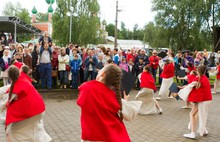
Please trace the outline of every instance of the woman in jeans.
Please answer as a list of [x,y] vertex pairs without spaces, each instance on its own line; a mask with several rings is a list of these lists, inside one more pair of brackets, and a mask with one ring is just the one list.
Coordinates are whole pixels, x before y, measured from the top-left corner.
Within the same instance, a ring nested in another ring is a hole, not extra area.
[[58,69],[60,77],[60,86],[61,84],[60,88],[62,89],[62,88],[66,89],[67,80],[67,76],[66,65],[69,65],[69,57],[66,53],[66,52],[65,48],[63,48],[61,49],[61,53],[62,54],[58,55]]

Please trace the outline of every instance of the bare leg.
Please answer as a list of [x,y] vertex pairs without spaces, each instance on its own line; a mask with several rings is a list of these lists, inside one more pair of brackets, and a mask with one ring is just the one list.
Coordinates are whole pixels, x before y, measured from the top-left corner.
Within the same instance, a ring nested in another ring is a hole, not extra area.
[[196,121],[196,116],[198,112],[198,103],[193,103],[192,105],[192,109],[190,113],[190,118],[191,132],[195,133],[196,129],[195,131],[196,128],[196,124],[197,120]]

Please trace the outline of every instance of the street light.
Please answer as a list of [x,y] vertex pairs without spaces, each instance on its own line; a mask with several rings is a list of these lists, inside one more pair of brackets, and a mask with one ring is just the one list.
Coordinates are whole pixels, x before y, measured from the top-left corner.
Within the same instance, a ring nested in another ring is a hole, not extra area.
[[69,43],[71,43],[72,29],[72,16],[77,16],[76,13],[71,12],[67,12],[66,14],[69,18],[70,16],[70,22],[69,29],[70,27],[69,32],[70,30],[69,37]]

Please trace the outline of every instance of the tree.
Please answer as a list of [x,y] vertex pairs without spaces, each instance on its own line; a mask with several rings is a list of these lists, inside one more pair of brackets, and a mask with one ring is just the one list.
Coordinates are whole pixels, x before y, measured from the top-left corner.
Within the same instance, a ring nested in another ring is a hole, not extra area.
[[[21,4],[18,2],[14,4],[11,2],[7,2],[5,5],[2,13],[4,14],[2,15],[9,16],[15,16],[19,18],[21,20],[28,24],[32,23],[31,22],[31,16],[30,18],[28,9],[24,8],[22,8]],[[26,40],[30,40],[32,35],[28,34],[17,34],[17,35],[19,42],[26,41]]]
[[40,12],[36,14],[36,18],[38,22],[47,22],[48,20],[48,13],[42,13]]
[[60,44],[61,44],[65,45],[69,40],[69,29],[70,17],[66,16],[67,12],[74,10],[71,12],[75,14],[78,16],[73,16],[72,31],[72,35],[71,40],[75,43],[81,44],[82,45],[86,45],[92,43],[92,44],[96,44],[99,38],[98,30],[99,32],[100,23],[99,19],[97,15],[98,14],[100,9],[99,4],[96,0],[86,0],[88,1],[82,0],[72,0],[72,4],[70,6],[70,0],[57,0],[57,8],[53,16],[53,39],[54,39]]
[[113,24],[108,24],[106,27],[106,31],[108,32],[108,36],[113,36],[114,38],[115,34],[115,25]]
[[[214,15],[212,15],[213,11],[212,7],[213,3],[218,3],[217,0],[207,0],[203,1],[199,0],[193,0],[195,1],[189,0],[182,1],[176,0],[169,1],[161,0],[153,0],[153,11],[158,12],[155,18],[156,26],[158,27],[162,27],[166,36],[162,37],[166,44],[166,46],[177,50],[180,49],[189,49],[191,50],[196,49],[200,50],[205,47],[209,47],[212,41],[210,38],[212,29],[210,27],[212,16],[219,16],[219,12],[220,8],[217,4],[215,6],[215,10]],[[218,20],[213,22],[215,26],[219,21]]]

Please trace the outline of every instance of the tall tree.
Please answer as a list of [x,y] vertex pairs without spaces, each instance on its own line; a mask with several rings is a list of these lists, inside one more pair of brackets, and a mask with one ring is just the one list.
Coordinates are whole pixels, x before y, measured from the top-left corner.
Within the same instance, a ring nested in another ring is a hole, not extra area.
[[[212,4],[215,3],[217,4],[217,0],[186,0],[182,1],[176,0],[169,1],[161,0],[153,0],[153,11],[157,12],[155,19],[157,26],[164,28],[166,34],[163,38],[167,43],[166,47],[170,47],[174,49],[198,49],[200,50],[205,47],[208,48],[212,42],[210,39],[212,30],[210,25],[212,17]],[[215,15],[219,15],[219,6],[214,6],[216,11]],[[214,21],[214,25],[216,25],[218,21]],[[202,33],[206,32],[206,34]]]
[[[31,23],[31,19],[28,9],[22,7],[20,3],[18,2],[14,4],[11,2],[6,2],[5,6],[4,7],[3,12],[2,12],[4,16],[16,16],[26,23],[29,24]],[[32,35],[30,34],[17,34],[18,40],[20,42],[27,41],[25,40],[30,40]]]
[[78,16],[73,16],[72,29],[72,42],[78,43],[82,45],[86,45],[91,43],[95,44],[98,40],[99,36],[98,32],[99,30],[100,23],[99,19],[97,15],[98,14],[100,9],[99,4],[97,0],[86,0],[88,1],[82,0],[71,0],[72,2],[71,4],[69,0],[57,0],[57,7],[55,12],[53,16],[53,27],[54,29],[53,34],[53,38],[59,43],[65,45],[69,40],[69,31],[70,17],[66,16],[67,12],[73,11],[71,13],[76,15]]

